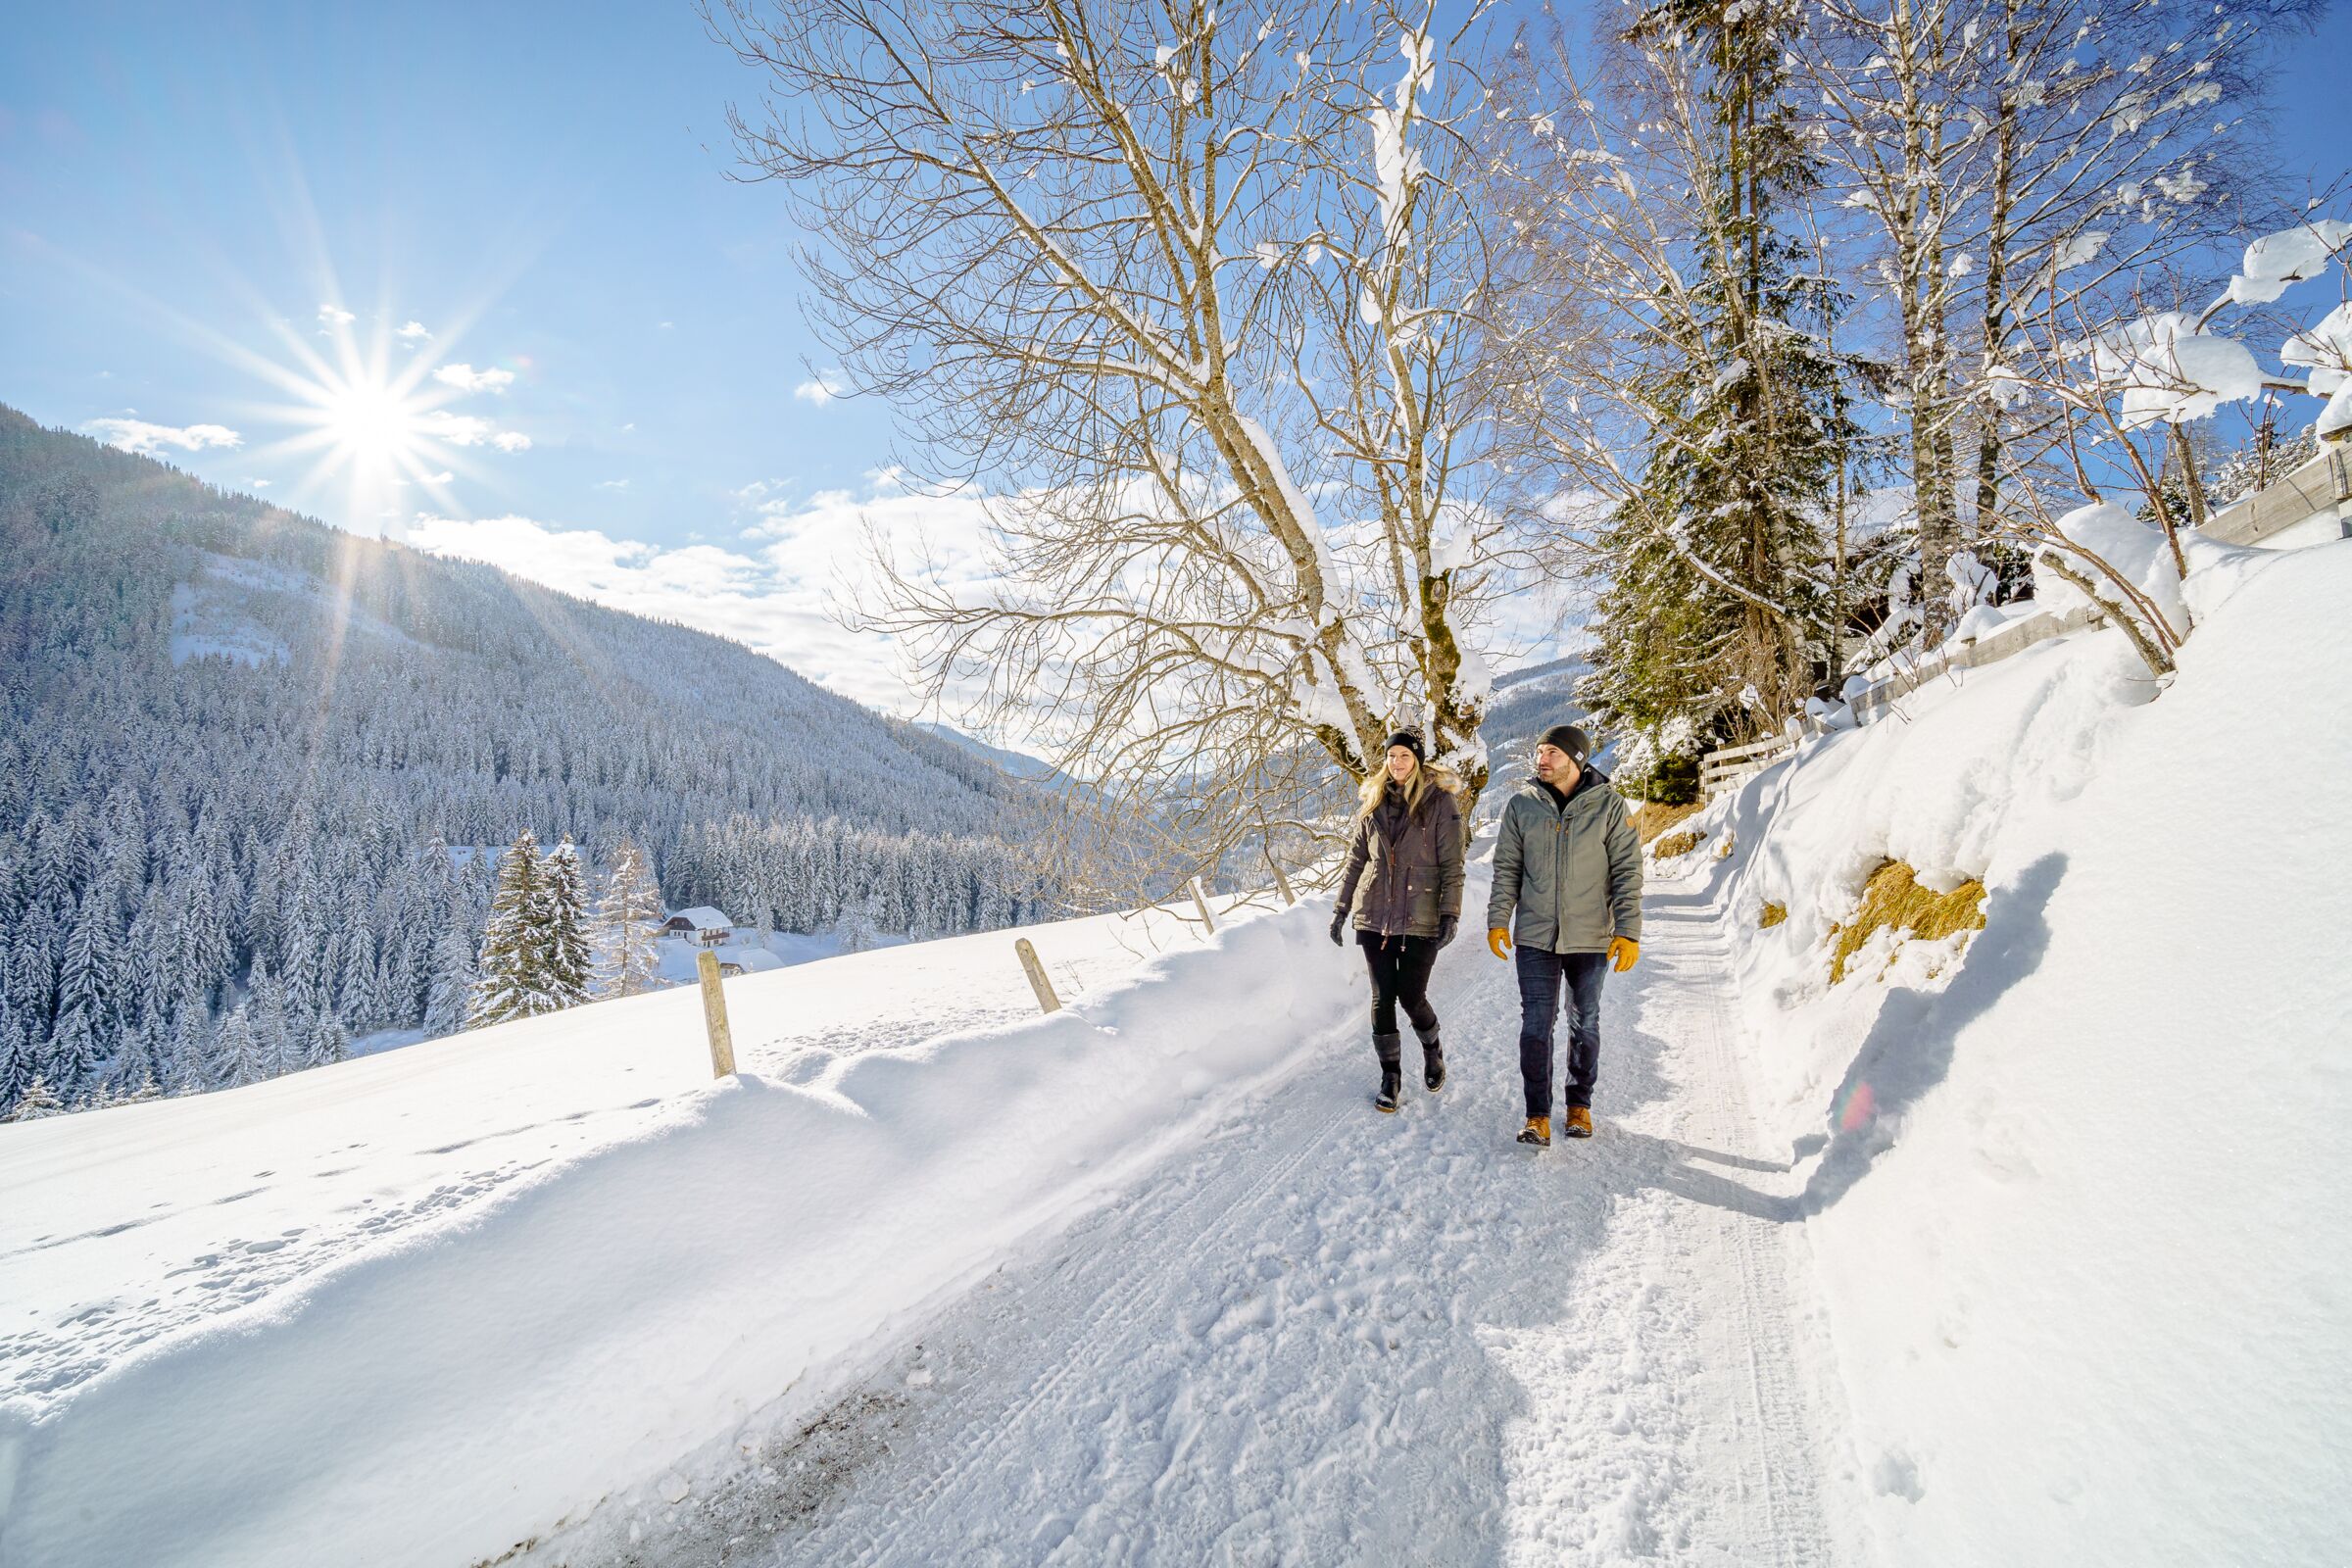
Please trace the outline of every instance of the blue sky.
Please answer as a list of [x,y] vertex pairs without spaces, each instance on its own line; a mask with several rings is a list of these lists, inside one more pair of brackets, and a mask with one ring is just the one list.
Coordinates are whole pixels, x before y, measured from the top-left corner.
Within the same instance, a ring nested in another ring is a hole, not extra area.
[[[466,551],[579,591],[736,636],[860,699],[906,708],[894,657],[833,624],[836,579],[890,446],[886,410],[794,395],[826,368],[796,307],[788,201],[780,188],[734,183],[723,110],[758,85],[683,5],[476,5],[49,7],[13,16],[0,66],[0,398],[42,421],[130,440],[197,474],[350,527]],[[408,465],[378,465],[363,490],[318,426],[349,356],[414,379],[426,436]],[[909,527],[936,507],[883,494]]]
[[[969,511],[897,494],[874,477],[891,457],[886,410],[808,395],[828,365],[796,307],[788,196],[780,187],[734,183],[723,108],[759,87],[684,4],[223,4],[18,8],[0,49],[0,395],[39,420],[134,441],[214,482],[262,494],[341,525],[476,554],[585,593],[740,637],[854,696],[903,710],[906,699],[888,650],[842,632],[830,616],[861,515],[968,542]],[[2289,57],[2281,82],[2283,144],[2325,180],[2342,172],[2340,96],[2352,74],[2352,24],[2339,13]],[[411,379],[409,424],[425,433],[406,464],[322,461],[365,441],[372,410],[336,389],[348,367]]]
[[[881,411],[795,400],[813,351],[794,307],[787,202],[779,189],[729,183],[723,106],[754,83],[682,5],[50,7],[19,15],[0,60],[0,318],[10,349],[4,398],[47,422],[75,425],[127,409],[168,427],[211,422],[241,431],[245,450],[172,453],[207,478],[295,488],[305,465],[257,461],[282,392],[223,356],[211,334],[270,359],[288,360],[287,332],[329,351],[321,305],[351,311],[357,340],[415,321],[455,340],[392,341],[396,364],[416,353],[514,376],[503,392],[449,403],[528,436],[530,451],[496,462],[480,449],[452,496],[471,514],[514,511],[677,541],[725,524],[729,492],[761,478],[807,489],[858,481],[888,445]],[[345,526],[374,526],[332,493],[309,502]]]

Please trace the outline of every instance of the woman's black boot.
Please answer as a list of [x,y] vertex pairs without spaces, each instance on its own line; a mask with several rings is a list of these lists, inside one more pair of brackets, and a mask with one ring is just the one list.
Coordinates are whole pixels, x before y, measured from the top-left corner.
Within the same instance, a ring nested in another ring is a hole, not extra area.
[[1394,1113],[1398,1109],[1401,1096],[1400,1038],[1397,1033],[1375,1034],[1374,1042],[1382,1072],[1381,1087],[1374,1101],[1375,1108],[1384,1113]]
[[[1441,1041],[1435,1030],[1425,1036],[1420,1036],[1424,1058],[1424,1080],[1427,1090],[1432,1093],[1440,1092],[1446,1080],[1446,1068]],[[1421,1033],[1416,1029],[1417,1037]]]

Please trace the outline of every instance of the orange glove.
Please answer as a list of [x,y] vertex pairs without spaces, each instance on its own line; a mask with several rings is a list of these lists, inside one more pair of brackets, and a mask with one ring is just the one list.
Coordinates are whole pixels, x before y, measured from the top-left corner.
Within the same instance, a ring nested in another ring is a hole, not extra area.
[[1635,940],[1623,937],[1612,937],[1607,950],[1607,955],[1613,970],[1621,973],[1631,969],[1639,961],[1640,946]]
[[1499,959],[1507,959],[1512,946],[1512,942],[1508,929],[1504,927],[1490,928],[1488,935],[1489,946],[1494,956]]

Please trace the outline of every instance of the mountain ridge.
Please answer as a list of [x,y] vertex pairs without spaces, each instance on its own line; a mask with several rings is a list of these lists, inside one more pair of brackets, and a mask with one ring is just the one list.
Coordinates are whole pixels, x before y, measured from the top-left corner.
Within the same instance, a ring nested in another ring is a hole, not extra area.
[[715,903],[743,923],[812,931],[851,921],[889,931],[942,933],[1008,923],[1048,895],[1014,849],[1048,798],[954,743],[868,710],[733,640],[584,601],[499,570],[344,532],[0,408],[0,1112],[39,1074],[55,1090],[175,1078],[192,1089],[219,1078],[209,1034],[232,1007],[265,1001],[284,1011],[288,1059],[333,1059],[342,1036],[381,1027],[456,1026],[487,895],[488,857],[432,856],[432,846],[503,846],[527,827],[548,845],[568,834],[597,864],[626,837],[642,845],[671,905]]

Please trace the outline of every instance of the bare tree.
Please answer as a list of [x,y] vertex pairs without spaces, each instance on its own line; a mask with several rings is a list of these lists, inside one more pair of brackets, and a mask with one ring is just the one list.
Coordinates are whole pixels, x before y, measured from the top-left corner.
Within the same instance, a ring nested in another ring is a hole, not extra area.
[[2055,269],[2074,271],[2068,290],[2085,302],[2136,289],[2147,275],[2193,259],[2268,200],[2276,179],[2259,144],[2261,73],[2274,50],[2273,33],[2315,16],[2313,0],[2272,0],[2223,8],[2165,1],[2114,9],[2083,0],[1895,0],[1882,8],[1826,0],[1809,11],[1815,46],[1803,54],[1821,104],[1819,144],[1839,176],[1840,206],[1863,217],[1893,319],[1887,324],[1904,376],[1896,411],[1905,428],[1924,586],[1920,638],[1939,642],[1962,605],[1941,591],[1955,554],[1965,548],[1956,449],[1967,424],[1975,424],[1975,514],[1979,538],[1998,537],[2007,472],[2048,457],[2057,426],[2010,421],[2004,355],[2023,309]]
[[785,5],[713,0],[709,24],[770,87],[733,125],[754,176],[787,180],[822,241],[806,255],[817,323],[860,391],[888,398],[916,449],[908,466],[924,482],[992,496],[989,582],[978,588],[882,545],[862,623],[904,638],[933,698],[970,692],[966,721],[1043,740],[1104,811],[1174,794],[1184,809],[1156,814],[1171,864],[1208,865],[1330,777],[1298,766],[1301,750],[1361,778],[1394,725],[1415,723],[1475,796],[1488,772],[1478,731],[1489,684],[1474,639],[1499,535],[1481,490],[1493,424],[1465,368],[1477,347],[1488,270],[1482,231],[1463,196],[1461,122],[1483,94],[1427,4],[1350,9],[1113,0],[832,0]]
[[[2194,628],[2185,602],[2169,611],[2145,582],[2101,554],[2091,530],[2057,514],[2110,492],[2137,493],[2143,514],[2161,528],[2172,582],[2185,579],[2193,566],[2183,533],[2206,522],[2186,427],[2227,406],[2287,392],[2332,393],[2352,379],[2352,309],[2341,307],[2289,332],[2275,352],[2279,368],[2270,368],[2245,341],[2221,329],[2225,315],[2237,308],[2258,330],[2280,331],[2278,315],[2260,311],[2296,283],[2319,277],[2352,252],[2352,220],[2316,218],[2256,239],[2243,253],[2242,268],[2202,310],[2121,313],[2093,285],[2068,285],[2060,269],[2045,272],[2042,292],[2012,341],[2011,369],[2017,396],[2053,429],[2072,483],[2024,487],[2005,526],[2035,549],[2037,563],[2086,595],[2127,633],[2154,674],[2170,674],[2177,650]],[[2177,490],[2167,483],[2168,465],[2178,460]],[[2085,516],[2096,506],[2071,510],[2071,519]]]
[[597,974],[601,994],[625,998],[653,988],[658,970],[656,947],[664,913],[659,890],[645,863],[643,853],[634,842],[623,838],[617,847],[595,916],[594,934],[602,949]]

